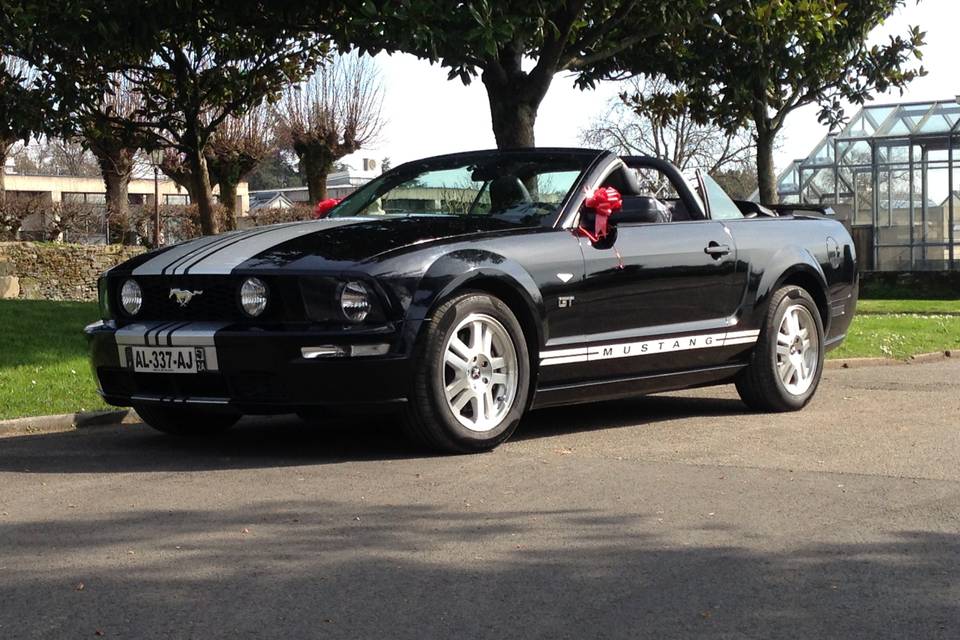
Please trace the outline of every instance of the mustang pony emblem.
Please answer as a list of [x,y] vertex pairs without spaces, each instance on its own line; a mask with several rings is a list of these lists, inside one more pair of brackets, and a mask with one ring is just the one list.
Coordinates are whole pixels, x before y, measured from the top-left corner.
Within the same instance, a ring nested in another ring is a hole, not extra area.
[[176,288],[172,288],[168,297],[170,298],[174,298],[180,307],[186,307],[194,297],[202,295],[203,290],[193,291]]

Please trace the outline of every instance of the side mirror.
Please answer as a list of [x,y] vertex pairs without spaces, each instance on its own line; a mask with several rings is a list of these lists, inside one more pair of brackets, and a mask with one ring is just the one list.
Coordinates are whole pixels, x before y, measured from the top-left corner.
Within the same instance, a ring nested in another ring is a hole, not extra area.
[[[622,198],[619,192],[613,187],[602,187],[597,189],[584,200],[580,225],[577,230],[596,244],[609,234],[609,217],[622,208]],[[589,226],[589,221],[585,218],[593,218],[593,224]]]

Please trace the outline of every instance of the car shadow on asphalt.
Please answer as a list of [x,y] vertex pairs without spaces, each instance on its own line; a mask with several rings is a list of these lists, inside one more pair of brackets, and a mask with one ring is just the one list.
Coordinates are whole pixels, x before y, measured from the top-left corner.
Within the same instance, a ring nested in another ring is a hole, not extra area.
[[[396,415],[385,414],[373,416],[356,416],[333,419],[326,423],[306,424],[294,416],[246,417],[232,430],[220,436],[205,438],[179,438],[163,435],[142,424],[80,430],[73,432],[25,435],[0,439],[0,471],[46,473],[202,471],[223,469],[262,468],[364,461],[428,458],[439,456],[416,447],[404,438]],[[650,429],[671,420],[700,416],[735,415],[747,411],[739,401],[725,399],[660,396],[534,411],[524,419],[513,439],[520,441],[629,426]]]
[[742,415],[751,413],[742,402],[736,399],[666,395],[652,395],[622,400],[591,403],[537,410],[530,413],[521,424],[512,440],[525,440],[621,427],[654,428],[659,424],[680,419]]

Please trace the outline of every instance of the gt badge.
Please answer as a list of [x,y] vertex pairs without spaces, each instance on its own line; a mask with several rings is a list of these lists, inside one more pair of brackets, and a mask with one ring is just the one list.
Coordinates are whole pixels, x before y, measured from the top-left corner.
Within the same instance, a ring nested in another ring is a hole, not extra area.
[[202,290],[193,291],[176,288],[172,288],[168,297],[175,299],[180,307],[186,307],[194,297],[204,294]]
[[573,296],[558,296],[558,306],[561,308],[565,308],[572,307],[575,297]]

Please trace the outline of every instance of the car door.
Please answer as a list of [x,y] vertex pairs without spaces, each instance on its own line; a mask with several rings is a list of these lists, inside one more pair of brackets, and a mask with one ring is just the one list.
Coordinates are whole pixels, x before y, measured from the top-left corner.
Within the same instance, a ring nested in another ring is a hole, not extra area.
[[616,222],[616,213],[610,218],[616,229],[611,242],[596,243],[581,237],[586,276],[576,298],[579,322],[582,329],[579,346],[587,352],[586,362],[574,362],[581,378],[623,377],[700,368],[721,362],[727,353],[721,346],[743,298],[746,285],[746,272],[738,263],[736,244],[727,227],[720,221],[707,218],[700,197],[693,193],[674,169],[668,176],[674,189],[686,203],[688,220],[656,223]]

